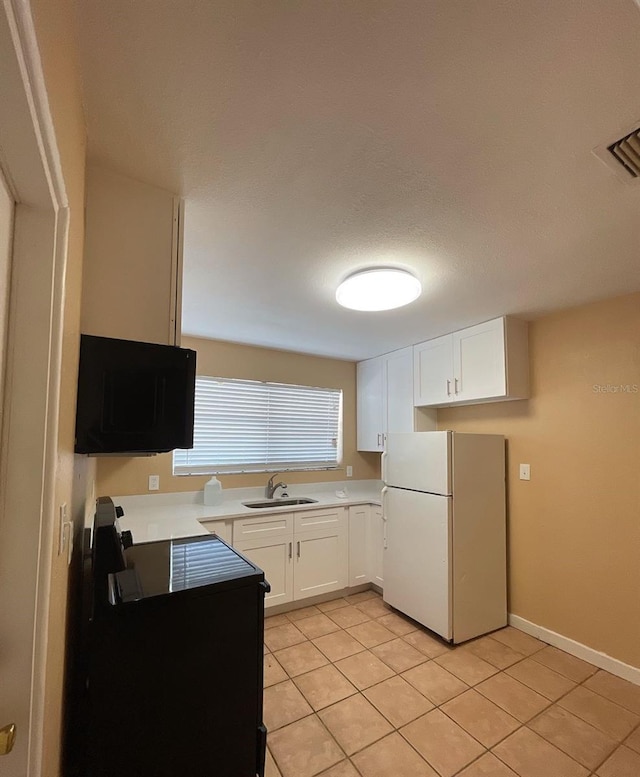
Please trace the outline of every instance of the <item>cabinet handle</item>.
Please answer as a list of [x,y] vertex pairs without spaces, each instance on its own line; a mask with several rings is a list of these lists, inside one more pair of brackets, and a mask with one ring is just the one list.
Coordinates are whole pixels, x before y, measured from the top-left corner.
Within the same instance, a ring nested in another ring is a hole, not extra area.
[[386,504],[386,497],[389,489],[385,486],[382,490],[381,496],[382,508],[382,515],[381,515],[383,523],[383,549],[387,549],[387,527]]
[[379,432],[377,435],[377,446],[380,447],[381,447],[382,443],[381,440],[382,436]]
[[289,544],[289,553],[288,557],[291,561],[293,552],[292,549],[293,544],[291,541]]
[[297,555],[298,559],[300,558],[301,554],[301,544],[299,540],[297,543]]
[[459,392],[458,383],[458,378],[454,378],[454,388],[456,396]]
[[446,383],[447,385],[447,396],[450,396],[451,394],[451,383],[450,379],[447,379]]

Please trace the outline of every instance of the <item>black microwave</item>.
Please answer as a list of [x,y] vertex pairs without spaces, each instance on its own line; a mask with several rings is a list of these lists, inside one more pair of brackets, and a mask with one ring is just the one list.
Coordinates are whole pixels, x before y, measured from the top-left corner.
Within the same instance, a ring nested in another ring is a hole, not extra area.
[[192,448],[193,440],[196,351],[173,346],[117,339],[81,334],[76,420],[75,453],[98,454],[142,455],[165,452],[178,448]]

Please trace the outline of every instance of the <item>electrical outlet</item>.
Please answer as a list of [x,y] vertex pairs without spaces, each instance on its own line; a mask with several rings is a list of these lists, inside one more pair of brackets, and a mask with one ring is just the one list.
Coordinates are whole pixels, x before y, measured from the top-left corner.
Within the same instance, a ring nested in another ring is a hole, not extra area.
[[159,475],[150,475],[148,479],[148,491],[155,491],[159,490],[159,486],[160,480]]
[[530,464],[520,464],[519,471],[519,479],[529,481],[530,479]]
[[351,479],[353,472],[352,466],[347,466],[346,469],[346,477]]

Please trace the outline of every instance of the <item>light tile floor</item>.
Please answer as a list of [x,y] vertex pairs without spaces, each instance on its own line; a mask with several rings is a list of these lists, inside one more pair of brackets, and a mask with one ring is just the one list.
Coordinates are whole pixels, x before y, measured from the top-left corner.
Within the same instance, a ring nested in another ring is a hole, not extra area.
[[454,648],[387,606],[375,591],[368,591],[266,619],[265,629],[265,670],[264,719],[268,730],[267,777],[537,777],[640,777],[640,688],[510,627]]

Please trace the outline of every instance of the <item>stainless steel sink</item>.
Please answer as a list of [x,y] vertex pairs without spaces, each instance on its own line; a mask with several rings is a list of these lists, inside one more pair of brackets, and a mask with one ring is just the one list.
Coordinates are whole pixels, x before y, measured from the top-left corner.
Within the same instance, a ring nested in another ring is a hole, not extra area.
[[260,501],[244,502],[242,504],[250,508],[270,508],[286,506],[302,505],[316,503],[318,500],[307,498],[283,498],[279,499],[265,500]]

